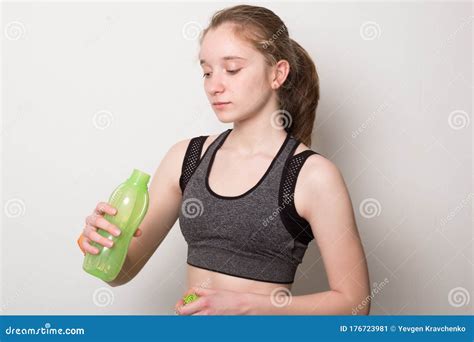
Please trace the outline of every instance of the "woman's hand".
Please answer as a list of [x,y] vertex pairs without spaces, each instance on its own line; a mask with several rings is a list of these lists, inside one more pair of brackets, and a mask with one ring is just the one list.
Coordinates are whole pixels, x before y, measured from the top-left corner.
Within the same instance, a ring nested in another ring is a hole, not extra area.
[[214,289],[198,287],[194,287],[185,292],[184,297],[192,293],[198,294],[199,298],[185,306],[182,298],[175,304],[175,310],[178,315],[244,315],[248,313],[247,294],[245,293],[231,291],[218,289]]
[[[93,241],[103,246],[110,248],[113,246],[113,242],[99,234],[97,230],[102,229],[108,232],[114,236],[119,236],[121,232],[119,228],[107,221],[104,217],[105,213],[113,216],[117,214],[117,209],[105,202],[99,202],[97,205],[92,214],[86,217],[85,223],[86,223],[82,233],[78,238],[77,242],[84,255],[87,253],[91,254],[95,254],[99,253],[99,249],[92,245],[91,242]],[[137,237],[141,235],[141,230],[137,229],[133,236]]]

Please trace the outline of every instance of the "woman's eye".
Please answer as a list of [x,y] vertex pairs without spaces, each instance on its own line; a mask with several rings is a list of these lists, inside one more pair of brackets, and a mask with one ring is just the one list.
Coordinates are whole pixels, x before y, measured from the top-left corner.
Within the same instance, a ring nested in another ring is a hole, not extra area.
[[[234,75],[238,73],[241,69],[237,69],[233,70],[226,70],[229,74]],[[208,78],[211,74],[209,71],[208,73],[204,73],[203,76],[203,78]]]
[[233,75],[239,72],[241,69],[238,69],[234,70],[227,70],[227,72]]

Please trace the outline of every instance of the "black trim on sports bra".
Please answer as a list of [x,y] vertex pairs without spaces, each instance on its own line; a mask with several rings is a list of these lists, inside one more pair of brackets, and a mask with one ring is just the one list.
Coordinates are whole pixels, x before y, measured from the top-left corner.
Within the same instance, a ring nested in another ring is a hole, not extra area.
[[209,177],[216,154],[218,150],[223,144],[226,139],[229,135],[232,129],[228,129],[229,133],[227,133],[214,150],[208,165],[205,178],[205,185],[210,194],[220,199],[229,200],[238,199],[243,197],[249,194],[257,188],[264,180],[271,170],[276,161],[284,149],[290,139],[290,135],[288,131],[284,141],[267,169],[264,174],[260,179],[253,187],[246,191],[242,194],[234,196],[226,196],[215,193],[210,187],[209,182]]
[[291,152],[289,157],[286,162],[283,170],[279,193],[279,207],[283,209],[280,212],[280,218],[290,234],[295,239],[306,245],[314,238],[309,222],[299,215],[297,212],[294,201],[294,194],[298,176],[304,163],[308,157],[314,154],[320,154],[312,150],[306,150],[294,155],[293,154],[299,144],[298,142]]
[[199,136],[191,139],[189,143],[183,159],[181,175],[180,174],[179,184],[182,192],[184,192],[185,187],[199,165],[202,159],[201,156],[202,150],[204,143],[208,136]]

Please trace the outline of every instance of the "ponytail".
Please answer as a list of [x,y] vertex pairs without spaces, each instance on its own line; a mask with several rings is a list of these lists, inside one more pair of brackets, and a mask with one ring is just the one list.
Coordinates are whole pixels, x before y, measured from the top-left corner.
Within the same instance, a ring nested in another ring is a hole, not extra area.
[[294,40],[290,38],[291,43],[294,55],[292,56],[293,64],[290,60],[290,71],[286,80],[280,89],[279,93],[280,107],[291,115],[291,125],[287,130],[299,140],[308,146],[311,146],[311,136],[315,119],[317,106],[319,99],[319,79],[315,65],[313,61],[305,49]]

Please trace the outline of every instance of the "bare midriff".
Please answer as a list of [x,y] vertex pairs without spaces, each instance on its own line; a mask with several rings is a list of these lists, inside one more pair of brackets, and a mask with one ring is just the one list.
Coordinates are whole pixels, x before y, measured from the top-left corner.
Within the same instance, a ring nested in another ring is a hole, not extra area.
[[188,288],[196,286],[198,287],[211,288],[240,292],[270,295],[274,289],[283,287],[291,290],[291,284],[284,284],[265,282],[227,275],[222,273],[215,272],[200,268],[187,264],[187,280]]

